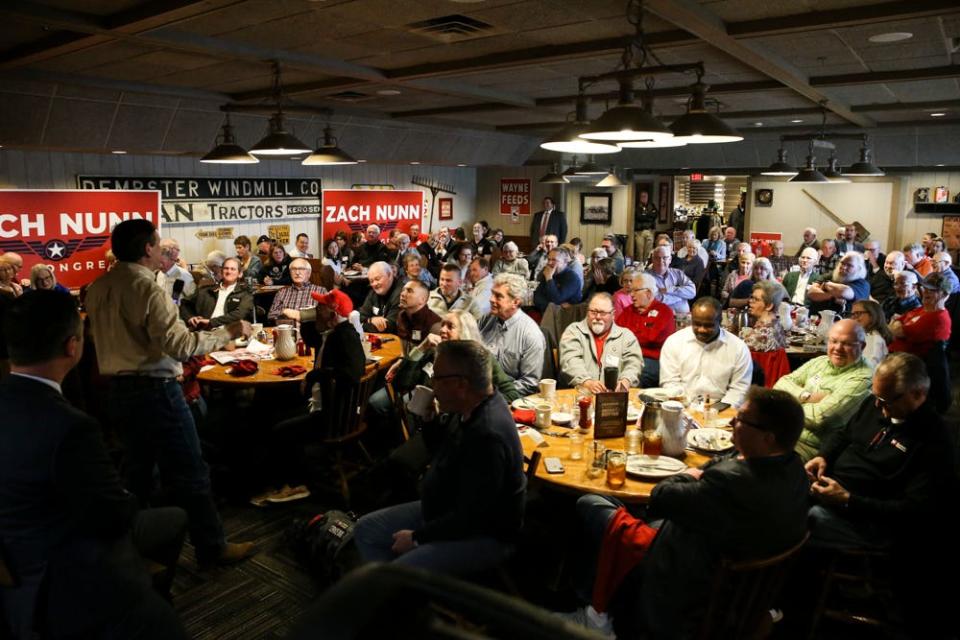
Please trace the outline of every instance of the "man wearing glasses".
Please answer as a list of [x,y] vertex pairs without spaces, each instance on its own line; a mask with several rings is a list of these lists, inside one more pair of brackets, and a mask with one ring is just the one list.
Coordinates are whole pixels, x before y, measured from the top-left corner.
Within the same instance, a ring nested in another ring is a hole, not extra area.
[[301,258],[296,258],[290,264],[289,271],[292,282],[277,292],[267,317],[279,324],[297,324],[300,320],[300,309],[316,308],[316,300],[310,295],[314,293],[322,295],[327,293],[326,288],[310,283],[312,268],[308,260]]
[[[609,391],[626,391],[638,385],[643,367],[643,356],[636,338],[630,331],[614,324],[613,301],[609,294],[600,292],[594,295],[588,304],[588,315],[584,320],[569,325],[564,332],[559,344],[560,368],[564,375],[568,376],[571,385],[576,386],[582,385],[594,394]],[[604,367],[614,367],[618,368],[617,385],[615,389],[607,389],[604,384]]]
[[675,330],[675,315],[670,307],[656,299],[656,281],[650,274],[643,272],[634,277],[631,291],[632,305],[625,308],[616,319],[617,325],[629,330],[634,334],[642,351],[643,361],[640,386],[646,388],[659,386],[660,352],[664,342]]
[[797,451],[805,461],[815,456],[825,439],[847,423],[869,392],[873,370],[862,354],[866,340],[863,328],[854,319],[844,319],[833,324],[828,335],[827,355],[812,359],[795,371],[779,379],[773,388],[787,391],[801,402],[805,415],[804,428],[797,444]]

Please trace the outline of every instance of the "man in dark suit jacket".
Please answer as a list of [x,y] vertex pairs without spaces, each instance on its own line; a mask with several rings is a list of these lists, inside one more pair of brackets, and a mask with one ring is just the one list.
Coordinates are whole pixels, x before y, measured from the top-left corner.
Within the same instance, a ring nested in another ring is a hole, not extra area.
[[[531,222],[530,231],[531,251],[535,250],[541,244],[543,236],[549,234],[557,236],[560,245],[566,241],[567,233],[567,222],[564,212],[556,210],[552,197],[544,197],[543,202],[543,210],[535,213]],[[548,218],[544,224],[543,220],[544,217]]]
[[187,638],[186,634],[172,608],[151,588],[141,555],[174,567],[185,535],[186,513],[178,507],[137,512],[137,498],[123,489],[101,438],[99,424],[64,400],[59,384],[82,355],[83,335],[80,317],[71,297],[55,291],[37,291],[26,294],[12,304],[3,324],[9,343],[11,374],[0,386],[0,412],[4,416],[0,437],[0,543],[18,586],[0,590],[0,603],[15,636],[30,637],[35,624],[43,629],[43,637],[124,638]]

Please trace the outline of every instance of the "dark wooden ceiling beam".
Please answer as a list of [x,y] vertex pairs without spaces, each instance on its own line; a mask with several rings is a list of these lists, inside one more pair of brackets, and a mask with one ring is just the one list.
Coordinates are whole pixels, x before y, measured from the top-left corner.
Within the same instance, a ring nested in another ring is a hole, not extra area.
[[954,78],[960,77],[960,64],[917,69],[907,69],[887,71],[878,71],[810,77],[810,84],[814,86],[851,86],[865,84],[874,84],[890,82]]

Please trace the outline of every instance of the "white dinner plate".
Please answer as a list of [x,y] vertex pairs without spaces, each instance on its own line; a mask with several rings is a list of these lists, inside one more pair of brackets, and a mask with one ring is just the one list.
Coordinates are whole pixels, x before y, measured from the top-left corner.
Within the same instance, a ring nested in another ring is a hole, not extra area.
[[343,271],[343,276],[346,277],[353,277],[361,275],[362,272],[354,270],[345,270],[347,271]]
[[522,397],[513,401],[511,405],[513,409],[523,409],[536,410],[537,401],[530,398]]
[[694,429],[687,432],[687,442],[689,446],[702,451],[714,453],[728,451],[733,448],[732,437],[732,432],[715,428],[703,428],[699,429]]
[[566,412],[553,412],[551,415],[551,420],[554,424],[563,426],[564,425],[569,425],[573,420],[573,414]]
[[681,461],[664,455],[657,456],[637,455],[632,455],[628,457],[626,468],[627,473],[631,475],[647,478],[665,478],[676,474],[687,468],[687,465]]

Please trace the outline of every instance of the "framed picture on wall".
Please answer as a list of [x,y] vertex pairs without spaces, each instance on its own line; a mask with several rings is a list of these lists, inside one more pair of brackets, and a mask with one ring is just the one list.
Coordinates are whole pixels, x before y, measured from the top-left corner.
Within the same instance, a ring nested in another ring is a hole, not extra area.
[[439,216],[439,220],[453,220],[453,198],[438,198]]
[[671,184],[669,180],[664,180],[659,183],[658,196],[658,224],[666,224],[669,220],[669,213],[672,205],[671,192]]
[[580,196],[581,211],[580,212],[580,220],[581,224],[603,224],[610,225],[612,222],[612,193],[590,193],[582,192]]

